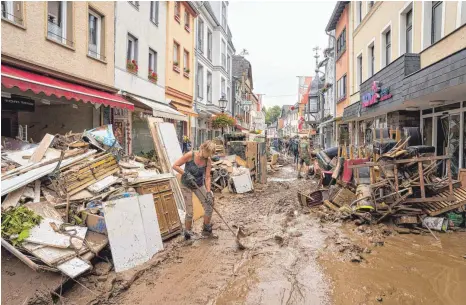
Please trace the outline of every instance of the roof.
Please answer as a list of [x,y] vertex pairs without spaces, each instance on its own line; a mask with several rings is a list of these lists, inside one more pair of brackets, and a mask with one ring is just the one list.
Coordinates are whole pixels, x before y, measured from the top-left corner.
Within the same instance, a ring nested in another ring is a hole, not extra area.
[[326,28],[327,33],[328,32],[336,29],[336,26],[346,6],[350,1],[338,1],[331,16]]
[[236,77],[240,78],[244,75],[248,75],[247,76],[250,80],[251,84],[251,88],[253,88],[252,69],[252,67],[249,61],[242,56],[238,55],[233,55],[232,62],[233,67],[233,71],[232,72],[234,77]]

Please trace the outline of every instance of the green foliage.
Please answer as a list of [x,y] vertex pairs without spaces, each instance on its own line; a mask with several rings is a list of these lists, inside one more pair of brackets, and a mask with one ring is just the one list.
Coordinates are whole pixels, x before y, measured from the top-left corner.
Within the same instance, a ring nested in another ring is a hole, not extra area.
[[20,243],[29,236],[29,230],[40,223],[42,217],[36,214],[32,211],[23,206],[18,207],[10,209],[3,213],[1,223],[2,236],[12,241],[13,245]]
[[233,126],[236,124],[236,120],[232,117],[226,114],[220,114],[215,117],[211,119],[211,123],[213,128],[216,129],[221,128],[225,128],[229,126]]
[[280,115],[281,114],[281,110],[280,106],[273,106],[273,107],[266,109],[265,122],[266,124],[270,124],[276,121]]

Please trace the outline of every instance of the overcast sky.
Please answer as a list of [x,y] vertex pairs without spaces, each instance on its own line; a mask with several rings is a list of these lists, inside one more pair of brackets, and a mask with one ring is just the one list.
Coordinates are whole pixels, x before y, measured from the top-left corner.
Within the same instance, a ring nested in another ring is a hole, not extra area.
[[254,93],[265,94],[263,101],[266,107],[277,105],[294,104],[297,100],[298,82],[296,76],[303,75],[314,75],[315,63],[313,48],[317,45],[321,48],[325,48],[328,43],[328,37],[325,33],[325,29],[335,5],[335,1],[304,2],[284,1],[266,2],[244,1],[229,1],[229,24],[233,37],[233,41],[237,54],[244,48],[250,53],[246,57],[252,65],[254,88]]

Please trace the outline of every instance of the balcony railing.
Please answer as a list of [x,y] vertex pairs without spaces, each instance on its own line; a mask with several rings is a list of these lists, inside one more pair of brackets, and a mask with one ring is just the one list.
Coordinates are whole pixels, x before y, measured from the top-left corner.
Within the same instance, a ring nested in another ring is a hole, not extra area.
[[59,26],[59,25],[52,22],[48,21],[48,30],[47,37],[51,39],[71,47],[74,47],[74,42],[63,37],[63,28]]

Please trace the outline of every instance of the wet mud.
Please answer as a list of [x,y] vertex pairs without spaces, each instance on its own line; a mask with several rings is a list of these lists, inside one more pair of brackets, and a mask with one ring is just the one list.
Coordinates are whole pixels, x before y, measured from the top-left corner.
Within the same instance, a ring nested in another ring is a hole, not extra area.
[[[201,239],[185,242],[181,236],[164,243],[165,250],[157,255],[149,264],[130,273],[122,274],[109,273],[104,275],[94,274],[79,279],[80,283],[65,293],[62,299],[65,304],[206,304],[210,305],[251,304],[317,304],[423,304],[464,304],[466,289],[466,261],[462,256],[466,254],[466,233],[441,234],[441,246],[434,243],[432,236],[396,235],[387,227],[359,228],[352,224],[342,225],[332,220],[323,221],[318,214],[300,206],[297,199],[297,190],[317,189],[317,181],[296,179],[296,172],[290,164],[269,176],[267,185],[255,185],[254,192],[246,194],[216,194],[216,206],[230,225],[240,226],[246,234],[245,242],[249,247],[245,250],[239,250],[231,233],[215,214],[213,218],[214,230],[219,239]],[[201,232],[201,221],[196,221],[194,231]]]

